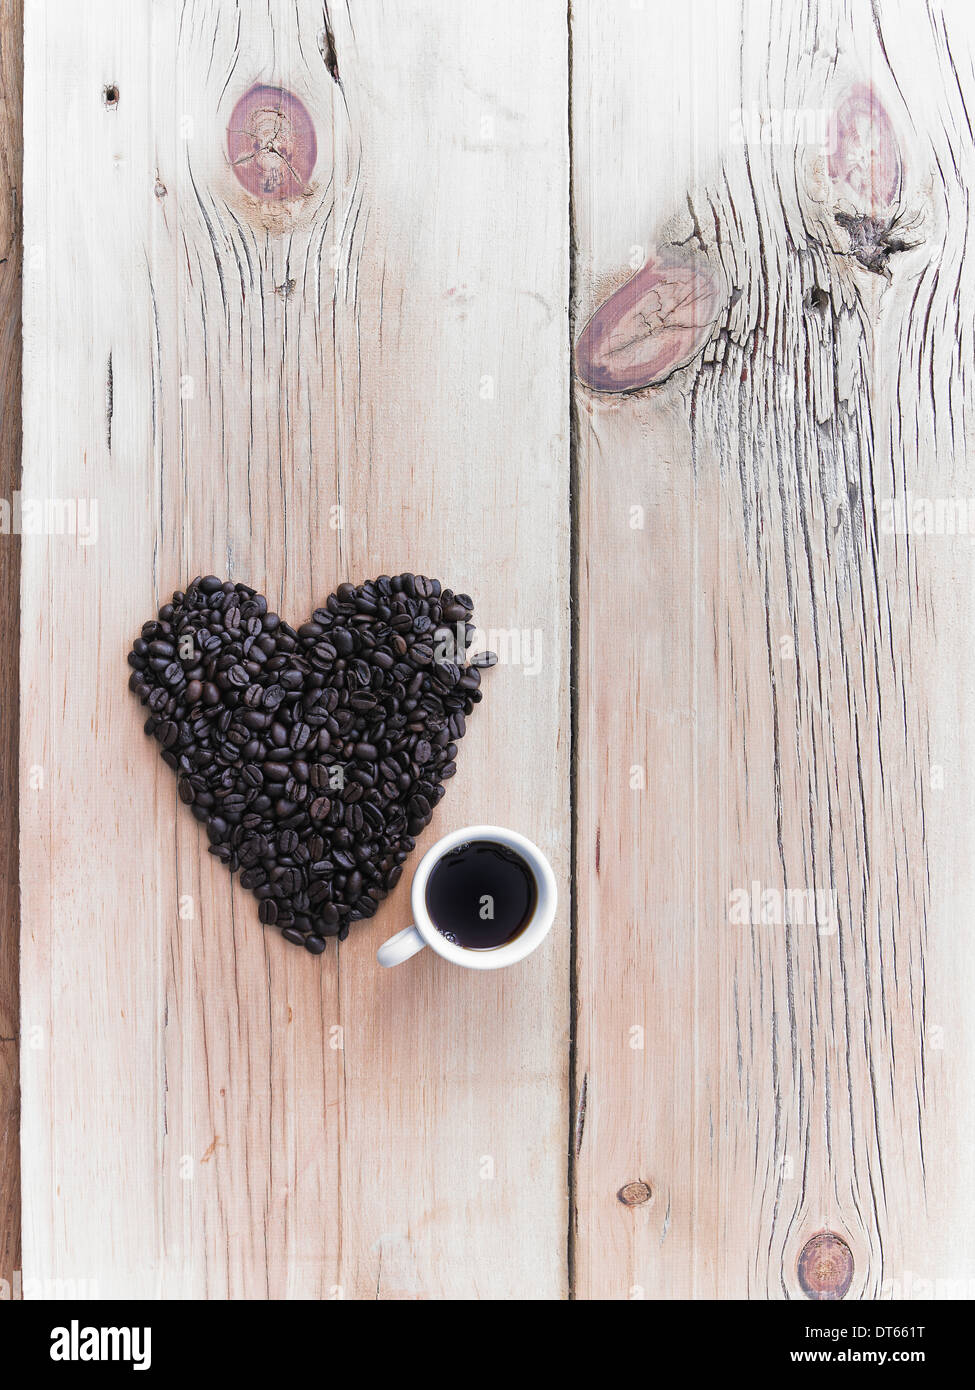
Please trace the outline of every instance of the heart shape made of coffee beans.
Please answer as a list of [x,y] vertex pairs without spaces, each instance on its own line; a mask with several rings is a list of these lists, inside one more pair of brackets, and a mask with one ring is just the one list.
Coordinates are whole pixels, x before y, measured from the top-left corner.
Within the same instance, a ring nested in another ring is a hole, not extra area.
[[481,698],[479,669],[496,663],[490,652],[466,658],[473,635],[471,599],[425,577],[407,574],[340,586],[297,631],[268,608],[266,599],[249,586],[209,576],[196,578],[145,624],[129,655],[130,687],[150,712],[144,729],[162,745],[162,758],[177,773],[179,797],[206,826],[211,850],[258,898],[260,922],[279,927],[286,939],[319,955],[332,935],[344,940],[354,920],[371,917],[402,874],[403,867],[456,768],[457,745],[465,731],[465,718]]

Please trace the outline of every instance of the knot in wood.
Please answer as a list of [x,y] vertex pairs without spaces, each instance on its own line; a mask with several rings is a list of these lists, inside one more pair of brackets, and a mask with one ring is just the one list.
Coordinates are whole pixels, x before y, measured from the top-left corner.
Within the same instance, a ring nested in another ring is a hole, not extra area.
[[317,138],[312,120],[305,106],[297,96],[283,88],[257,84],[240,98],[233,110],[227,130],[228,157],[236,177],[247,191],[264,200],[281,201],[305,196],[317,159]]
[[800,1284],[807,1297],[814,1300],[837,1301],[845,1296],[851,1285],[854,1269],[853,1255],[847,1243],[839,1236],[827,1231],[813,1236],[803,1248],[799,1256],[797,1272]]
[[618,1191],[617,1196],[620,1203],[628,1207],[646,1204],[652,1198],[652,1191],[649,1185],[642,1181],[637,1180],[627,1183]]

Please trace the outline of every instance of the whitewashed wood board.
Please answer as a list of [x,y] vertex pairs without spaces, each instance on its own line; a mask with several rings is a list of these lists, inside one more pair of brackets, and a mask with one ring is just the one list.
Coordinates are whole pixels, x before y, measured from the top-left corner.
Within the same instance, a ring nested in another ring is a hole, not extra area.
[[[426,838],[474,821],[508,823],[543,843],[567,892],[568,383],[567,68],[564,17],[553,3],[469,14],[450,4],[289,5],[102,3],[29,3],[26,20],[25,493],[99,499],[97,544],[33,537],[24,545],[23,766],[40,768],[44,786],[23,791],[24,1272],[31,1279],[89,1279],[103,1296],[562,1297],[565,1283],[568,907],[531,968],[491,977],[424,957],[387,974],[374,964],[378,942],[408,921],[408,882],[342,946],[315,960],[260,928],[255,903],[208,854],[199,826],[181,810],[126,683],[124,654],[143,621],[193,574],[214,571],[255,584],[287,615],[300,620],[340,582],[413,568],[473,594],[483,627],[541,633],[544,658],[536,675],[511,662],[495,669],[460,751],[458,772]],[[258,82],[294,92],[314,121],[319,154],[304,197],[274,201],[249,192],[229,165],[227,127],[237,100]]]
[[[973,726],[971,629],[974,573],[971,535],[902,537],[884,530],[891,498],[974,496],[967,388],[975,291],[966,236],[973,173],[971,8],[904,5],[600,4],[573,5],[579,448],[582,536],[578,861],[576,1263],[578,1297],[802,1297],[804,1291],[872,1298],[975,1290],[971,1187],[963,1180],[973,1141],[970,902],[973,815],[966,766]],[[903,244],[872,267],[866,213]]]

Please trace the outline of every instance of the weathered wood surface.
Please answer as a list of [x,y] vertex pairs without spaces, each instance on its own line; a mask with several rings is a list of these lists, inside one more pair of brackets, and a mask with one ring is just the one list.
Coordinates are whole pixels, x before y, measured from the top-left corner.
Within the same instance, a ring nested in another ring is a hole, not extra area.
[[[285,615],[302,618],[340,582],[413,568],[473,594],[483,627],[542,633],[542,669],[499,665],[460,750],[458,772],[426,838],[475,820],[510,823],[544,844],[565,887],[568,846],[568,222],[567,51],[564,9],[553,3],[470,12],[448,3],[209,5],[27,2],[26,120],[25,489],[99,498],[98,543],[25,537],[22,765],[44,769],[43,790],[22,792],[24,1144],[32,1172],[24,1194],[25,1275],[96,1280],[102,1295],[391,1298],[563,1296],[566,1291],[568,910],[530,968],[495,976],[455,971],[428,956],[386,974],[375,966],[376,945],[408,920],[408,876],[374,921],[316,961],[259,927],[254,900],[208,855],[198,825],[183,813],[126,685],[125,652],[144,618],[189,576],[212,570],[256,584]],[[277,200],[226,156],[235,104],[257,83],[288,89],[306,108],[317,134],[317,160],[306,170],[307,145],[288,152],[305,192]]]
[[[19,901],[17,857],[17,804],[19,578],[20,558],[17,536],[0,534],[0,1292],[15,1289],[15,1274],[20,1268],[19,1103],[18,1020]],[[0,443],[0,498],[10,501],[20,485],[21,294],[22,0],[0,0],[0,389],[2,396]]]
[[[973,498],[970,389],[974,292],[968,231],[975,101],[971,7],[898,5],[593,4],[573,5],[578,374],[581,551],[579,689],[577,1141],[574,1256],[578,1297],[801,1297],[804,1292],[865,1297],[975,1291],[969,1170],[973,1146],[972,863],[972,534],[896,535],[887,528],[892,498]],[[832,155],[817,133],[830,112],[837,117]]]
[[[99,499],[98,543],[25,538],[22,767],[24,1268],[27,1276],[94,1281],[101,1293],[232,1296],[583,1298],[875,1296],[975,1293],[969,1172],[975,1151],[972,880],[973,506],[969,391],[975,295],[968,242],[975,28],[967,6],[821,2],[815,7],[580,0],[571,7],[400,3],[255,7],[28,3],[26,66],[25,492]],[[472,592],[484,627],[542,635],[539,675],[507,662],[492,672],[436,824],[496,818],[541,840],[566,887],[570,816],[574,813],[576,943],[569,961],[568,903],[544,953],[521,972],[467,980],[425,959],[381,975],[372,949],[408,912],[406,882],[375,921],[315,963],[261,933],[251,901],[210,857],[140,726],[121,661],[140,622],[178,583],[206,568],[255,582],[289,615],[300,616],[338,582],[410,565]],[[294,92],[318,134],[315,169],[300,138],[280,179],[308,183],[308,197],[276,201],[226,158],[227,127],[239,99],[258,83]],[[569,517],[575,530],[576,804],[569,802],[568,610]],[[570,121],[575,249],[573,360],[567,319]],[[934,530],[901,528],[895,502],[929,500]],[[569,500],[569,372],[574,365],[576,454]],[[69,160],[52,134],[75,132]]]

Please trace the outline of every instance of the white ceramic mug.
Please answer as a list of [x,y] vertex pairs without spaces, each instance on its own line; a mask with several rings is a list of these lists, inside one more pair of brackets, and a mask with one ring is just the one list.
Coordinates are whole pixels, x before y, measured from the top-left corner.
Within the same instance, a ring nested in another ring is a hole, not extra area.
[[[557,890],[553,870],[541,850],[524,836],[502,827],[482,825],[462,828],[443,837],[427,852],[416,869],[411,888],[411,902],[414,924],[392,936],[378,949],[377,958],[381,965],[389,967],[403,962],[427,946],[448,961],[471,969],[486,970],[498,969],[524,959],[542,942],[552,926],[557,904]],[[487,840],[511,848],[525,860],[535,879],[537,896],[534,911],[527,925],[508,943],[485,950],[468,949],[448,940],[434,925],[426,905],[426,888],[430,875],[443,856],[459,846],[476,840]]]

